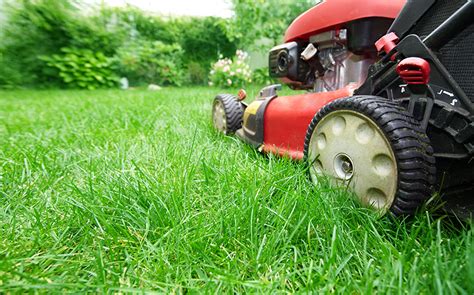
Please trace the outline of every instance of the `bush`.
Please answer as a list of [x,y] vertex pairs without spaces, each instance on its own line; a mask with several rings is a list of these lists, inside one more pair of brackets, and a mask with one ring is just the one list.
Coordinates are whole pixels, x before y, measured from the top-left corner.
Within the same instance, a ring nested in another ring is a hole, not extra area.
[[77,87],[65,82],[64,77],[58,76],[61,70],[56,66],[48,66],[45,62],[63,63],[56,57],[67,58],[60,48],[82,48],[84,52],[75,52],[82,58],[87,58],[86,50],[115,59],[115,75],[127,76],[133,86],[147,83],[158,83],[164,85],[179,85],[185,82],[196,84],[206,84],[211,65],[221,54],[226,57],[232,56],[236,49],[235,43],[228,38],[226,30],[229,21],[213,17],[199,18],[185,17],[165,19],[161,17],[149,15],[135,8],[105,8],[93,14],[80,14],[77,0],[5,0],[10,4],[6,11],[7,23],[0,27],[2,39],[0,43],[0,87],[26,86],[31,87],[55,87],[60,86]]
[[221,54],[225,57],[232,57],[237,49],[236,44],[230,41],[226,34],[226,27],[227,20],[223,20],[215,17],[208,17],[204,18],[182,18],[179,24],[180,32],[178,42],[186,53],[184,57],[185,64],[198,63],[209,72],[211,65],[219,56]]
[[128,79],[131,85],[137,86],[143,83],[152,83],[162,85],[181,85],[184,75],[181,70],[182,66],[182,60],[183,52],[180,46],[175,44],[168,45],[158,41],[153,42],[149,41],[141,40],[125,46],[118,50],[116,61],[118,68],[118,73]]
[[278,81],[270,77],[268,67],[264,67],[266,68],[262,68],[254,70],[252,74],[252,81],[256,84],[261,85],[265,85],[276,84],[277,82]]
[[207,83],[210,66],[204,66],[200,63],[196,62],[190,62],[187,66],[187,70],[188,76],[187,82],[194,85],[203,85]]
[[[234,16],[227,26],[227,35],[241,47],[257,49],[263,49],[257,41],[264,39],[270,39],[275,45],[280,43],[284,33],[287,28],[296,17],[308,9],[321,1],[319,0],[300,0],[296,1],[290,0],[262,0],[258,1],[250,0],[231,0],[234,12]],[[264,49],[267,50],[266,46]]]
[[114,23],[114,27],[119,31],[128,31],[132,41],[138,40],[159,41],[165,44],[177,44],[183,49],[182,62],[183,68],[188,71],[188,75],[185,74],[186,82],[194,84],[203,84],[207,82],[207,77],[212,64],[219,56],[219,54],[229,57],[233,55],[237,49],[236,44],[227,37],[227,32],[228,20],[212,17],[199,18],[195,17],[185,17],[164,19],[160,17],[148,15],[137,9],[133,8],[114,8],[112,9],[105,9],[102,13],[103,18],[108,19],[110,23]]
[[56,54],[50,57],[48,55],[40,58],[45,61],[48,67],[54,71],[50,72],[58,74],[53,76],[59,76],[64,84],[69,88],[77,88],[93,90],[100,88],[108,88],[116,86],[119,78],[113,72],[111,59],[100,52],[95,53],[89,50],[62,48],[62,55]]
[[[53,71],[46,66],[46,59],[37,57],[43,56],[64,55],[60,48],[80,48],[102,53],[108,56],[113,56],[117,47],[121,45],[125,38],[124,33],[109,29],[97,19],[83,16],[77,12],[77,8],[72,4],[76,1],[64,0],[60,1],[54,0],[20,0],[7,2],[12,4],[7,7],[7,22],[3,29],[3,38],[0,46],[7,66],[9,75],[13,77],[21,77],[18,82],[23,86],[55,86],[64,85],[64,78],[52,75]],[[1,79],[0,84],[5,84]]]
[[115,28],[111,27],[106,24],[102,24],[100,19],[96,18],[80,18],[80,24],[77,23],[72,25],[70,23],[67,29],[70,39],[68,42],[68,47],[75,48],[81,48],[90,50],[96,52],[101,52],[108,56],[114,56],[117,50],[127,39],[127,33],[124,29],[119,27]]
[[4,55],[0,50],[0,88],[14,88],[21,84],[21,80],[22,78],[20,73],[14,69],[10,63],[6,60],[5,59]]
[[3,38],[0,46],[3,53],[3,57],[8,69],[9,74],[16,77],[21,76],[20,83],[26,85],[42,84],[46,82],[43,78],[43,69],[45,65],[44,61],[38,59],[38,56],[59,53],[59,49],[67,46],[69,38],[65,28],[68,23],[72,22],[71,11],[71,7],[68,1],[61,1],[45,0],[32,2],[32,1],[21,0],[8,6],[7,10],[8,23],[2,28],[3,32]]
[[233,59],[225,58],[221,58],[214,64],[210,73],[209,81],[209,86],[230,87],[243,87],[248,83],[252,82],[251,78],[251,74],[250,66],[247,64],[248,54],[240,50],[236,51],[236,55]]
[[160,17],[147,14],[137,8],[130,6],[126,8],[106,8],[101,11],[100,15],[96,16],[97,21],[101,21],[110,27],[113,26],[116,30],[128,32],[131,39],[140,39],[154,41],[160,41],[166,44],[170,44],[179,43],[179,39],[181,32],[181,20],[173,18],[169,19],[165,19]]

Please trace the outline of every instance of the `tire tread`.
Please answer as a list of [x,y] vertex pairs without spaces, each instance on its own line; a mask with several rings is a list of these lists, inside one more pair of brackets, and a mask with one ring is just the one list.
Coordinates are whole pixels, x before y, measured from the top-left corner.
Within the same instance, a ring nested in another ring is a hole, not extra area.
[[244,109],[241,102],[237,98],[236,96],[229,94],[218,94],[213,102],[219,101],[223,104],[226,115],[227,124],[226,129],[226,135],[231,135],[235,133],[238,129],[242,128]]

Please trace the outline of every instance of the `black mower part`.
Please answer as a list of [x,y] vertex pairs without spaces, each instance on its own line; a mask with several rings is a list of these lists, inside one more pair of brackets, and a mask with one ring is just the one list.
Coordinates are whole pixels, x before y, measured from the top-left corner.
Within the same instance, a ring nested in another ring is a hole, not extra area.
[[[436,174],[435,160],[429,138],[416,121],[405,109],[394,102],[375,96],[356,96],[337,100],[323,107],[313,119],[306,134],[304,151],[306,164],[310,165],[309,169],[311,178],[315,181],[322,175],[327,176],[339,183],[343,181],[345,185],[353,186],[353,191],[361,203],[378,211],[383,215],[389,212],[397,216],[404,216],[413,215],[421,205],[431,197],[434,189]],[[342,132],[343,127],[348,130]]]
[[242,127],[243,120],[244,108],[242,104],[236,96],[228,94],[218,94],[214,100],[213,105],[213,110],[212,114],[213,118],[213,124],[215,128],[226,135],[233,135],[236,131]]

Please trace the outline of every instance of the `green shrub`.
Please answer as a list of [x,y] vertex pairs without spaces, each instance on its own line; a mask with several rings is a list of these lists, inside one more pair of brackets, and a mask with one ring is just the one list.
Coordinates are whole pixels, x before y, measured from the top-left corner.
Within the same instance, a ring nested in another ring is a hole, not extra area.
[[[116,68],[114,68],[116,75],[126,76],[133,86],[148,83],[158,83],[164,85],[179,85],[183,83],[205,84],[212,64],[221,54],[226,57],[233,56],[237,45],[227,37],[227,26],[229,21],[213,17],[199,18],[188,17],[172,18],[165,18],[149,15],[135,8],[106,8],[92,14],[80,14],[77,0],[5,0],[10,4],[6,10],[7,23],[0,27],[1,32],[0,51],[2,55],[0,62],[0,87],[26,86],[31,87],[56,87],[61,86],[74,87],[59,75],[60,71],[58,67],[47,66],[46,61],[52,62],[57,56],[66,57],[60,48],[81,48],[85,51],[78,54],[86,59],[85,52],[89,51],[110,57],[114,57]],[[51,59],[37,57],[51,57]]]
[[130,82],[130,84],[135,86],[144,83],[152,83],[162,85],[181,85],[183,81],[182,62],[183,51],[178,44],[168,45],[158,41],[153,42],[151,41],[141,40],[125,46],[118,50],[116,61],[118,69],[118,73],[122,76],[126,77]]
[[252,75],[252,79],[253,83],[260,85],[268,85],[278,83],[276,79],[271,78],[269,74],[269,70],[268,67],[264,67],[264,68],[257,69],[253,71]]
[[211,65],[219,56],[221,54],[225,57],[232,57],[237,49],[236,44],[230,41],[226,34],[226,24],[229,21],[213,17],[208,17],[204,18],[182,18],[178,26],[180,30],[178,42],[186,53],[184,57],[185,64],[198,63],[209,72]]
[[21,85],[22,81],[22,77],[19,71],[18,71],[11,67],[11,65],[5,60],[4,59],[1,53],[0,54],[0,88],[1,88],[5,89],[18,87],[18,85]]
[[232,59],[222,57],[214,64],[210,73],[209,81],[209,86],[228,87],[242,87],[252,82],[251,77],[251,72],[250,67],[247,62],[248,54],[240,50],[238,50],[235,57]]
[[261,0],[257,1],[253,0],[231,0],[234,12],[234,16],[228,24],[227,29],[227,34],[231,40],[235,40],[238,46],[252,49],[261,49],[268,50],[267,46],[264,48],[257,42],[263,38],[272,40],[275,45],[282,42],[282,38],[285,31],[295,18],[305,11],[321,1],[322,0]]
[[196,62],[190,62],[187,66],[188,79],[187,82],[194,85],[203,85],[207,83],[209,70],[210,66],[204,66],[200,63]]
[[[108,28],[105,21],[92,17],[84,16],[78,13],[78,8],[73,5],[75,1],[69,0],[58,1],[54,0],[19,0],[8,2],[6,12],[8,21],[2,29],[3,38],[0,46],[5,60],[8,73],[13,77],[21,77],[18,82],[23,86],[47,87],[63,85],[64,79],[59,76],[54,76],[55,71],[51,71],[51,67],[47,67],[45,59],[37,57],[43,56],[64,55],[60,48],[80,48],[96,52],[101,52],[108,56],[113,56],[116,50],[123,42],[125,36],[123,31]],[[0,85],[6,83],[0,79]]]
[[101,10],[99,14],[92,16],[96,23],[100,23],[110,30],[112,28],[117,31],[127,34],[127,37],[132,40],[138,39],[142,39],[154,41],[160,41],[167,44],[179,43],[180,28],[181,18],[164,18],[152,15],[132,6],[128,6],[126,7],[106,7]]
[[110,88],[116,86],[118,82],[118,78],[113,72],[111,59],[107,57],[101,52],[95,52],[88,50],[80,49],[62,48],[62,54],[56,54],[52,56],[45,56],[40,58],[46,62],[47,66],[60,77],[63,83],[69,88],[77,88],[93,90],[100,88]]
[[60,48],[67,46],[69,38],[66,28],[67,24],[72,22],[71,10],[72,8],[69,1],[58,1],[50,0],[32,1],[20,0],[16,2],[9,1],[6,10],[8,18],[8,23],[2,28],[3,34],[3,38],[0,43],[2,48],[3,57],[8,69],[6,69],[12,76],[21,76],[20,83],[26,85],[42,84],[47,82],[43,75],[44,61],[38,59],[38,56],[58,53]]
[[218,58],[219,54],[229,57],[233,55],[237,49],[236,44],[227,37],[227,26],[229,21],[214,17],[208,17],[200,18],[194,17],[164,18],[156,16],[148,15],[137,9],[128,7],[129,8],[107,8],[101,13],[102,17],[114,23],[114,27],[121,32],[125,30],[129,32],[131,42],[138,40],[159,41],[165,44],[179,44],[183,51],[182,60],[183,68],[188,71],[185,81],[194,84],[202,84],[207,82],[207,76],[212,63]]
[[106,21],[99,18],[80,18],[80,24],[69,25],[67,29],[70,39],[68,43],[68,47],[75,48],[81,48],[90,50],[96,52],[101,52],[108,56],[114,56],[117,50],[128,38],[127,33],[128,33],[124,28],[118,27],[112,27],[108,25]]

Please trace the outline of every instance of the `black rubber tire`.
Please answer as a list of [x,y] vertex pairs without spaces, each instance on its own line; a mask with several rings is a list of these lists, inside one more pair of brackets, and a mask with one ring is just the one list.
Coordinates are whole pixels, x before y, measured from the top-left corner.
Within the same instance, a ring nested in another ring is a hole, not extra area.
[[388,211],[397,216],[407,216],[414,215],[419,207],[432,196],[436,178],[435,160],[431,144],[426,132],[421,129],[418,122],[401,106],[384,98],[373,96],[355,96],[337,100],[323,107],[313,119],[308,128],[305,140],[304,153],[306,163],[310,164],[308,158],[309,145],[313,134],[320,120],[332,112],[343,110],[348,110],[360,113],[371,119],[383,132],[390,144],[396,160],[398,169],[397,188],[394,201]]
[[237,98],[236,96],[229,94],[220,94],[216,96],[213,105],[213,109],[214,111],[214,106],[216,102],[220,101],[223,105],[226,116],[226,122],[227,120],[226,129],[223,133],[227,135],[232,135],[238,130],[242,127],[244,111],[244,108],[242,104]]

